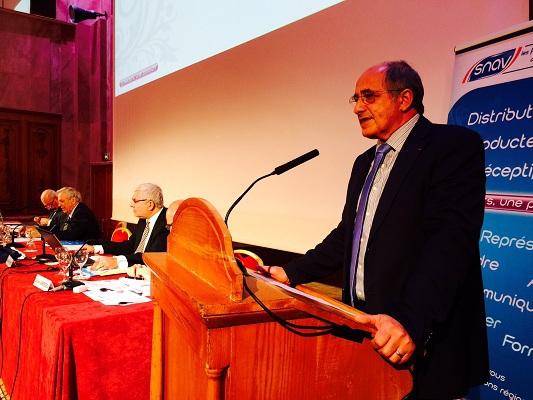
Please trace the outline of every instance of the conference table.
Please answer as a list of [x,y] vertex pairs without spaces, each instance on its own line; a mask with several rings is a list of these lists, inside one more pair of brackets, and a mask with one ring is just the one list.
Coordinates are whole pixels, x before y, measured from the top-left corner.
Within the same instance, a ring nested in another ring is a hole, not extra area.
[[92,300],[84,294],[70,291],[48,292],[42,291],[33,284],[37,274],[49,279],[56,285],[60,279],[56,271],[48,270],[48,266],[27,258],[8,268],[6,264],[0,264],[0,301],[1,335],[0,374],[5,390],[12,400],[91,399],[135,400],[149,399],[152,338],[153,306],[151,302],[127,305],[107,306]]

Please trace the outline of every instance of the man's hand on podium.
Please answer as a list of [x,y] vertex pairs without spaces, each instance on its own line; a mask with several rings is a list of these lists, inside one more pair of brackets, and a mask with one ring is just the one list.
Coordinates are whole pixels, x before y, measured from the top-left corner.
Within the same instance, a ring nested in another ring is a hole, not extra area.
[[366,325],[370,325],[375,327],[375,331],[373,334],[372,345],[377,352],[384,358],[395,364],[403,364],[409,360],[415,350],[415,346],[413,341],[410,336],[401,324],[396,319],[384,314],[363,314],[355,316],[356,321]]
[[[393,364],[402,364],[407,362],[414,352],[415,346],[413,341],[410,336],[401,324],[396,319],[384,314],[374,314],[355,314],[355,321],[367,326],[374,327],[372,345],[379,354]],[[257,265],[256,270],[261,274],[272,278],[282,283],[289,285],[289,279],[282,267],[276,266],[263,266]]]
[[270,277],[275,280],[290,286],[290,281],[283,268],[278,266],[265,266],[257,265],[256,268],[257,272],[265,276]]

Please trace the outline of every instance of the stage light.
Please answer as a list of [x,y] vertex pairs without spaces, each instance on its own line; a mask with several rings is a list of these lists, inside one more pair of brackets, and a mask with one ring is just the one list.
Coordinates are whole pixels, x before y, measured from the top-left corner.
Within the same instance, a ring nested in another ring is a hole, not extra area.
[[105,17],[107,20],[107,12],[104,12],[104,14],[94,11],[90,10],[86,10],[76,6],[69,5],[69,18],[72,23],[78,23],[88,19],[96,19],[99,17]]

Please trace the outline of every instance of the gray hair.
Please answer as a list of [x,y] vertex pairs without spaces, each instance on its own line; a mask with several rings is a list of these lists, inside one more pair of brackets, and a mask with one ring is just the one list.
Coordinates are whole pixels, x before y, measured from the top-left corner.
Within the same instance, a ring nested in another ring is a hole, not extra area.
[[49,189],[47,189],[43,191],[41,195],[41,200],[48,200],[50,201],[56,198],[57,198],[57,194],[55,190]]
[[72,187],[63,187],[57,191],[57,195],[64,192],[67,194],[68,198],[75,197],[76,201],[78,202],[82,202],[82,196],[80,192],[74,188]]
[[141,193],[141,197],[145,199],[153,201],[156,207],[161,208],[165,205],[164,204],[162,189],[157,185],[150,183],[143,183],[136,187],[134,192],[138,191]]

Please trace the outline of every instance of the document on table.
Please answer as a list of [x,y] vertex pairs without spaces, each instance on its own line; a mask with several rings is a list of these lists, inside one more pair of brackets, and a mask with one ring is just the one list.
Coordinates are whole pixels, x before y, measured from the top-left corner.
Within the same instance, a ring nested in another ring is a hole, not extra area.
[[[116,269],[92,271],[90,268],[85,268],[84,266],[83,271],[83,272],[90,276],[107,276],[119,274],[123,274],[127,273],[127,268],[123,269],[116,268]],[[91,258],[95,261],[99,258],[101,257],[97,256],[92,256]]]
[[87,281],[83,282],[87,289],[83,293],[93,300],[98,301],[105,305],[125,305],[142,303],[152,301],[147,296],[150,290],[149,286],[149,282],[124,278],[118,278],[120,279],[109,280]]

